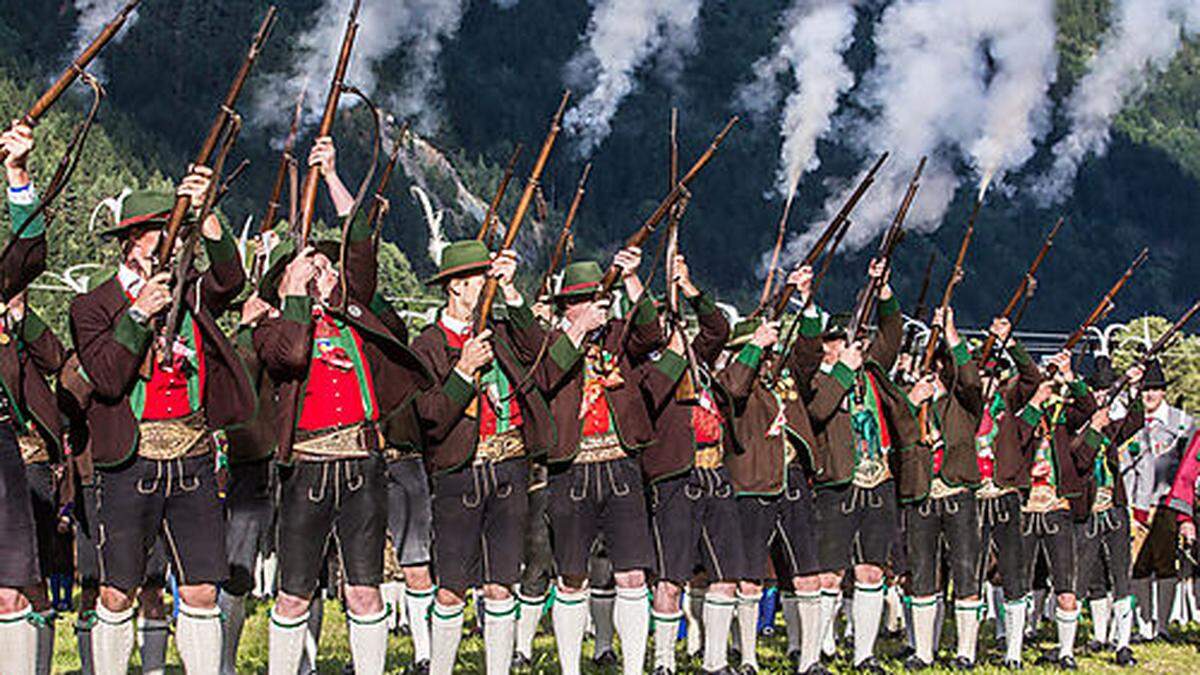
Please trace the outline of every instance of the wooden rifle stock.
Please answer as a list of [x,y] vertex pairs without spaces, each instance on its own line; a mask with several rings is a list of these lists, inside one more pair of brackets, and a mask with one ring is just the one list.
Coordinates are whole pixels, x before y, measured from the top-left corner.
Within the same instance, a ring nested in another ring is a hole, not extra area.
[[[740,118],[734,115],[712,141],[709,147],[675,185],[667,196],[637,231],[626,240],[625,248],[642,246],[655,229],[670,212],[687,191],[688,186],[710,161],[731,130]],[[614,265],[608,269],[597,292],[598,297],[608,294],[615,285],[620,275],[620,270]]]
[[490,247],[494,229],[494,224],[498,216],[499,209],[515,171],[516,164],[524,147],[518,142],[509,160],[504,173],[477,235],[477,239],[486,243]]
[[[903,225],[920,186],[920,180],[928,157],[922,157],[916,169],[900,206],[881,243],[879,257],[889,268],[896,248],[904,236]],[[884,277],[870,279],[860,296],[852,317],[847,342],[852,344],[864,330],[874,310],[878,297],[883,285]]]
[[[866,192],[874,182],[878,172],[891,153],[884,152],[863,178],[837,214],[823,232],[799,266],[811,266],[819,259],[822,253],[836,233],[840,230]],[[771,321],[779,321],[785,313],[795,289],[789,284],[785,283],[772,311]]]
[[[1042,264],[1053,246],[1054,241],[1065,220],[1060,216],[1045,240],[1040,250],[1001,314],[1002,318],[1007,319],[1011,318],[1032,284]],[[996,346],[996,336],[989,331],[981,352],[980,364],[987,365]]]
[[[939,306],[943,315],[950,305],[954,291],[961,280],[966,256],[973,238],[977,217],[983,205],[983,194],[981,193],[976,201],[957,255],[955,264],[951,272]],[[925,346],[924,356],[918,373],[929,373],[941,338],[942,328],[935,322],[931,322],[928,341]]]
[[[225,134],[235,122],[236,117],[235,106],[252,68],[270,34],[277,16],[277,8],[272,4],[252,40],[248,51],[218,111],[216,119],[191,165],[196,166],[207,166]],[[190,206],[190,198],[181,194],[176,199],[163,235],[160,240],[156,255],[154,269],[156,273],[164,270],[168,264]]]
[[1114,301],[1116,297],[1137,270],[1148,259],[1148,249],[1144,248],[1100,301],[1092,312],[1072,335],[1068,339],[1062,348],[1071,351],[1084,337],[1088,329],[1108,314],[1115,305]]
[[[36,126],[42,117],[61,97],[66,91],[117,34],[141,0],[129,0],[93,40],[59,76],[51,85],[35,102],[21,119],[22,123],[32,128]],[[7,159],[7,151],[0,148],[0,163]]]
[[[348,19],[339,57],[328,92],[322,119],[317,134],[318,138],[330,136],[344,86],[346,73],[359,27],[358,16],[361,0],[354,0]],[[320,175],[318,167],[310,166],[306,173],[301,192],[299,235],[300,249],[307,245],[311,232],[314,219]]]
[[[559,106],[553,118],[540,152],[535,162],[523,193],[519,201],[500,248],[504,250],[512,247],[525,216],[531,204],[553,147],[561,130],[562,120],[571,94],[569,90],[564,93]],[[479,335],[485,330],[499,286],[499,280],[495,277],[489,277],[483,289],[479,305],[479,312],[475,327],[475,335]]]
[[586,185],[592,165],[590,162],[585,165],[561,231],[550,259],[550,264],[547,270],[543,275],[538,287],[537,299],[549,296],[551,279],[561,264],[570,240],[573,235],[573,224],[586,190]]

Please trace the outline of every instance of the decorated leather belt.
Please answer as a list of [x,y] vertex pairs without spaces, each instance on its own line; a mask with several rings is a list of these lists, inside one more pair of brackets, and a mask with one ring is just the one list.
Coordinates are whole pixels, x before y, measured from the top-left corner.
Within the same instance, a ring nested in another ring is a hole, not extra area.
[[981,486],[976,492],[977,499],[995,499],[1014,492],[1018,492],[1016,488],[1008,487],[1002,487],[996,484],[994,480],[989,478],[984,480]]
[[942,499],[957,495],[967,491],[967,488],[962,486],[955,487],[949,485],[939,477],[934,477],[931,482],[929,498],[934,499]]
[[1069,509],[1069,501],[1058,497],[1055,490],[1049,486],[1039,485],[1032,488],[1026,501],[1022,508],[1023,513],[1048,513],[1056,511]]
[[367,458],[382,445],[377,428],[373,424],[359,423],[331,430],[327,429],[313,432],[297,431],[297,440],[293,444],[293,453],[298,461],[317,462]]
[[139,425],[138,457],[156,461],[166,461],[203,454],[210,449],[209,438],[202,413],[196,412],[186,417],[170,420],[143,421]]
[[48,463],[50,459],[48,448],[43,438],[35,433],[22,435],[17,438],[22,458],[25,464]]
[[695,467],[702,469],[717,469],[721,467],[723,463],[723,448],[718,444],[702,446],[696,450],[695,459]]
[[852,482],[856,486],[863,489],[872,489],[891,479],[891,473],[885,458],[861,459],[855,469]]
[[474,463],[478,465],[487,462],[496,463],[523,456],[525,448],[522,434],[520,429],[514,429],[493,435],[481,441],[477,444]]
[[610,433],[592,436],[585,436],[581,439],[579,452],[574,459],[574,464],[589,464],[623,459],[629,457],[622,448],[619,438],[616,433]]
[[383,451],[385,459],[388,463],[421,458],[421,452],[408,448],[399,448],[388,444]]

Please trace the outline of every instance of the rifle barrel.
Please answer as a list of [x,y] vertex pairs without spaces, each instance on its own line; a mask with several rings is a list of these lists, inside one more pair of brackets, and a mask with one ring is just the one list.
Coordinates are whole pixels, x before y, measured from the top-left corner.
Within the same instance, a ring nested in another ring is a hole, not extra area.
[[484,241],[490,244],[495,221],[502,202],[515,171],[516,164],[523,150],[523,145],[518,143],[510,157],[501,180],[490,204],[484,220],[477,235],[477,240]]
[[[1065,217],[1060,217],[1051,230],[1030,267],[1018,285],[1001,315],[1005,319],[1010,319],[1025,296],[1031,284],[1035,278],[1042,264],[1053,246],[1053,242],[1065,221]],[[981,352],[982,356],[980,362],[985,364],[989,361],[996,344],[996,336],[989,332]]]
[[592,165],[589,161],[585,166],[580,178],[571,204],[564,222],[563,227],[551,257],[549,267],[543,275],[539,285],[537,299],[548,295],[550,290],[550,280],[558,268],[566,251],[569,241],[573,235],[573,225],[586,190],[586,185]]

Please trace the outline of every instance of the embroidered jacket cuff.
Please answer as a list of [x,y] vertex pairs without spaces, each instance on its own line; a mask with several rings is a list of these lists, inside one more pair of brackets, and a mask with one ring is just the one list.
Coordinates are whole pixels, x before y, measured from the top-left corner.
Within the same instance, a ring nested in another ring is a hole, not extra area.
[[967,347],[965,342],[960,342],[952,348],[951,351],[954,357],[955,365],[960,367],[966,364],[970,361],[971,357],[970,351]]
[[742,348],[737,357],[736,361],[752,369],[756,369],[761,361],[763,352],[762,348],[757,345],[751,344],[747,344]]
[[282,311],[281,314],[283,319],[303,324],[311,323],[312,317],[312,309],[313,299],[308,296],[286,296],[283,301]]
[[856,372],[840,361],[835,363],[830,372],[831,377],[839,383],[843,388],[848,389],[853,387],[856,376]]
[[1026,405],[1022,410],[1019,416],[1020,419],[1030,426],[1035,426],[1040,423],[1043,416],[1043,411],[1032,405]]
[[149,343],[153,334],[149,326],[138,323],[127,311],[117,322],[114,331],[115,340],[129,351],[132,355],[140,355]]
[[667,377],[672,382],[678,381],[682,376],[687,367],[687,359],[674,351],[666,350],[655,363],[655,367]]
[[452,400],[458,404],[464,406],[468,405],[475,395],[474,383],[456,368],[451,370],[450,374],[443,386],[444,393]]
[[559,336],[551,346],[549,350],[549,354],[552,360],[558,368],[565,372],[574,366],[583,353],[580,347],[573,344],[566,334],[560,334]]

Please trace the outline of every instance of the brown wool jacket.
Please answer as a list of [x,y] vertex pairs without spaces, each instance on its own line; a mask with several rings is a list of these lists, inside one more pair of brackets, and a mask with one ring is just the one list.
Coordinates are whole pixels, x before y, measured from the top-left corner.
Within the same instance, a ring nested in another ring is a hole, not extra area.
[[919,431],[914,413],[905,393],[891,381],[888,375],[897,358],[903,335],[903,323],[898,300],[894,297],[879,304],[878,315],[879,330],[866,355],[863,368],[856,373],[838,362],[829,373],[818,371],[813,377],[808,409],[817,439],[814,483],[818,489],[846,485],[852,480],[855,467],[855,454],[850,416],[847,407],[847,396],[865,372],[870,371],[879,385],[883,415],[891,436],[892,451],[891,464],[901,499],[907,501],[921,498],[928,489],[921,486],[923,475],[929,474],[929,449],[918,446]]
[[[70,307],[70,325],[79,360],[91,390],[84,398],[94,464],[101,468],[117,466],[129,460],[137,451],[138,427],[128,398],[139,376],[139,371],[153,339],[153,327],[135,322],[128,312],[131,305],[115,275],[86,294],[76,297]],[[211,265],[202,275],[194,271],[184,300],[200,329],[206,372],[202,403],[209,429],[223,428],[244,421],[254,408],[254,391],[235,349],[213,319],[224,312],[241,291],[245,281],[245,274],[232,239],[227,230],[220,241],[204,240]]]
[[956,486],[976,487],[981,483],[975,440],[983,412],[983,398],[982,383],[977,363],[972,357],[965,343],[961,343],[948,354],[942,352],[943,363],[953,367],[943,367],[939,375],[943,386],[948,393],[934,402],[932,409],[944,442],[943,459],[940,476],[947,485]]
[[1120,458],[1120,447],[1143,428],[1145,421],[1144,408],[1139,398],[1131,405],[1124,419],[1112,421],[1105,429],[1103,433],[1099,433],[1089,427],[1084,433],[1075,435],[1073,453],[1078,453],[1082,462],[1086,462],[1094,468],[1082,477],[1084,482],[1082,495],[1071,499],[1072,514],[1079,520],[1086,519],[1094,504],[1097,496],[1097,486],[1094,466],[1098,456],[1103,452],[1103,460],[1113,478],[1113,506],[1123,508],[1129,505],[1124,483]]
[[[643,472],[650,483],[690,471],[694,463],[696,447],[692,419],[694,403],[682,403],[676,400],[675,393],[687,369],[687,358],[667,349],[649,364],[643,367],[647,385],[657,391],[670,390],[670,395],[651,411],[655,440],[655,444],[640,455]],[[730,333],[730,327],[723,313],[719,310],[710,296],[701,294],[690,301],[697,314],[700,330],[692,342],[692,349],[700,363],[699,367],[707,372],[716,362]],[[712,382],[713,395],[728,422],[729,418],[726,402],[728,398],[719,379]],[[725,433],[731,432],[727,423]]]
[[[1083,435],[1075,432],[1084,428],[1098,407],[1088,387],[1078,378],[1069,385],[1068,399],[1052,429],[1053,462],[1059,496],[1078,501],[1083,494],[1093,468],[1094,451],[1078,438]],[[1019,425],[1023,427],[1019,434],[1027,440],[1027,447],[1022,453],[1026,460],[1023,470],[1027,483],[1032,469],[1037,446],[1042,436],[1041,424],[1050,412],[1027,404],[1016,417]],[[1086,512],[1077,511],[1073,503],[1072,514],[1076,519],[1086,519]]]
[[[725,460],[735,487],[740,495],[772,496],[780,494],[785,486],[786,470],[786,449],[781,436],[767,436],[778,415],[779,401],[761,377],[763,370],[770,368],[770,361],[756,345],[746,345],[718,376],[730,397],[732,436],[727,436]],[[793,461],[799,463],[810,478],[813,472],[814,450],[817,444],[802,393],[808,389],[812,376],[819,367],[822,352],[819,320],[814,317],[803,317],[799,335],[788,355],[788,369],[797,385],[795,395],[784,401],[787,426],[785,430],[797,450],[797,456]]]
[[[675,389],[666,385],[672,377],[649,379],[647,369],[658,367],[649,360],[652,353],[662,346],[664,338],[653,301],[646,295],[633,308],[629,319],[611,319],[601,331],[602,348],[606,353],[620,355],[617,362],[621,382],[607,390],[606,395],[622,447],[628,454],[636,455],[647,450],[655,441],[654,427],[648,411],[662,406]],[[580,413],[583,398],[584,368],[583,348],[574,346],[559,328],[551,332],[548,356],[533,378],[548,400],[557,431],[557,441],[546,459],[551,464],[564,464],[573,461],[579,450],[582,428]],[[669,360],[665,367],[680,368],[679,360]]]
[[[363,217],[355,221],[347,241],[345,277],[347,294],[344,313],[340,309],[340,291],[330,300],[334,315],[354,328],[362,340],[364,357],[370,369],[381,422],[393,412],[410,404],[418,394],[433,385],[428,366],[391,332],[379,317],[369,309],[377,289],[377,262],[373,236]],[[277,387],[278,403],[277,416],[279,435],[276,456],[281,463],[291,463],[301,391],[308,377],[313,346],[313,298],[306,296],[284,297],[281,316],[262,320],[253,334],[255,349]]]
[[16,400],[9,399],[16,404],[19,418],[32,424],[32,431],[38,434],[47,445],[52,464],[63,460],[63,445],[66,423],[59,411],[57,396],[49,383],[52,378],[57,378],[67,360],[68,352],[55,333],[49,329],[36,312],[28,310],[20,325],[18,339],[8,341],[0,347],[0,379],[6,392],[16,395]]
[[275,398],[275,386],[253,345],[253,326],[239,326],[234,336],[234,345],[256,394],[254,410],[248,420],[225,429],[228,442],[228,457],[231,464],[264,460],[275,453],[278,438],[277,419],[277,404]]
[[1030,426],[1019,422],[1018,415],[1036,392],[1043,379],[1042,373],[1022,345],[1013,338],[1008,350],[1017,370],[1017,376],[1001,390],[1005,413],[999,417],[997,436],[994,441],[994,481],[1000,488],[1028,488],[1030,483],[1028,467],[1033,457],[1026,455],[1033,450],[1029,436],[1033,430]]
[[[475,383],[465,379],[454,369],[461,351],[448,345],[443,329],[435,323],[427,327],[413,342],[413,350],[426,362],[436,384],[417,398],[415,403],[427,465],[431,474],[457,470],[474,460],[479,440],[479,415],[467,416],[468,409],[477,394]],[[490,326],[493,331],[493,348],[496,361],[514,389],[522,418],[521,431],[527,457],[540,457],[546,454],[554,443],[554,423],[550,416],[550,409],[533,382],[528,368],[536,360],[546,334],[538,324],[527,303],[514,307],[497,307]],[[401,416],[395,420],[391,433],[401,442],[412,419]]]

